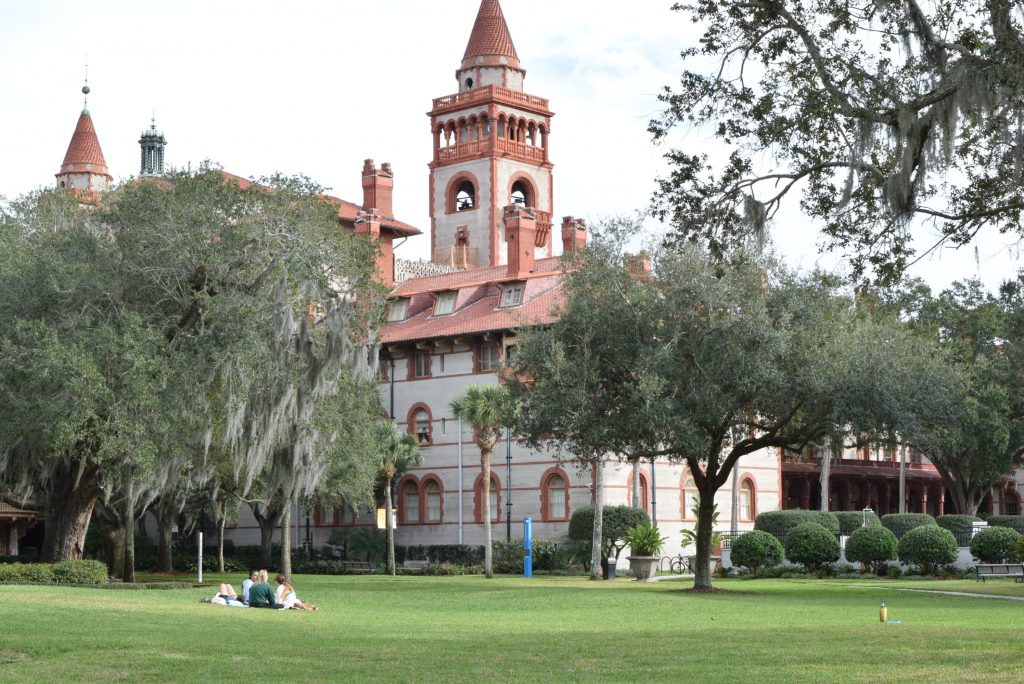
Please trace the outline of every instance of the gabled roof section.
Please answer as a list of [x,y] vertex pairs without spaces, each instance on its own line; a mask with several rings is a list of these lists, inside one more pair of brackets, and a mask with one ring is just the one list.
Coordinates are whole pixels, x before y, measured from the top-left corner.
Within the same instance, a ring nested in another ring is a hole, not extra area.
[[60,170],[60,174],[73,173],[91,173],[111,177],[109,173],[91,117],[87,110],[83,110],[80,116]]
[[476,57],[506,57],[508,66],[519,68],[519,60],[511,36],[500,5],[499,0],[482,0],[464,57],[463,62],[464,66],[468,66]]
[[562,269],[561,258],[556,256],[535,260],[533,271],[520,277],[507,277],[508,265],[503,265],[455,272],[425,277],[408,279],[396,288],[393,295],[399,297],[444,290],[460,289],[483,284],[527,280],[561,274]]

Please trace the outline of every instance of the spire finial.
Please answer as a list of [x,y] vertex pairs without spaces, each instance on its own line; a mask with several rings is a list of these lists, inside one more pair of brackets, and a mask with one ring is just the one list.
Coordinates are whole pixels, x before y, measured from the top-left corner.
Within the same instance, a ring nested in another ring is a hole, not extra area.
[[85,77],[84,84],[81,90],[84,96],[83,113],[88,113],[88,95],[91,91],[91,90],[88,84],[88,58],[85,64]]

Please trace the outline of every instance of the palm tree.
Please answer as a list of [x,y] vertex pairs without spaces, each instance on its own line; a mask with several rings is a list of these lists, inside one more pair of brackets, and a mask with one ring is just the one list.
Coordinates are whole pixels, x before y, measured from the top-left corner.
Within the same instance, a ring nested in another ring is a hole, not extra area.
[[380,425],[380,473],[384,486],[387,545],[387,570],[390,575],[396,575],[394,541],[394,528],[392,518],[392,481],[397,473],[422,463],[422,458],[416,441],[413,436],[401,431],[391,423],[382,421]]
[[514,406],[508,391],[503,385],[472,385],[451,403],[451,409],[457,417],[473,426],[474,438],[480,450],[482,473],[482,506],[485,531],[485,577],[493,578],[492,555],[492,540],[490,496],[491,456],[501,436],[502,427],[508,425],[514,417]]

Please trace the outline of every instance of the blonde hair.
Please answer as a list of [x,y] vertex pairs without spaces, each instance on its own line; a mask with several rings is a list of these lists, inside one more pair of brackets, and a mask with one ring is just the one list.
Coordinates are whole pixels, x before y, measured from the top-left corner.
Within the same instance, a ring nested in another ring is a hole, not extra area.
[[258,571],[258,579],[259,583],[268,583],[269,574],[267,570],[263,569]]

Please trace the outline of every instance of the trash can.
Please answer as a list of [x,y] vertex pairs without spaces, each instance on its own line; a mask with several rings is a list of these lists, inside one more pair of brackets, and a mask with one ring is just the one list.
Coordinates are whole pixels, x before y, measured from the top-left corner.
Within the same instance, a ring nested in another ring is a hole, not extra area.
[[611,580],[615,579],[616,571],[616,558],[607,558],[602,560],[603,576],[603,580]]

